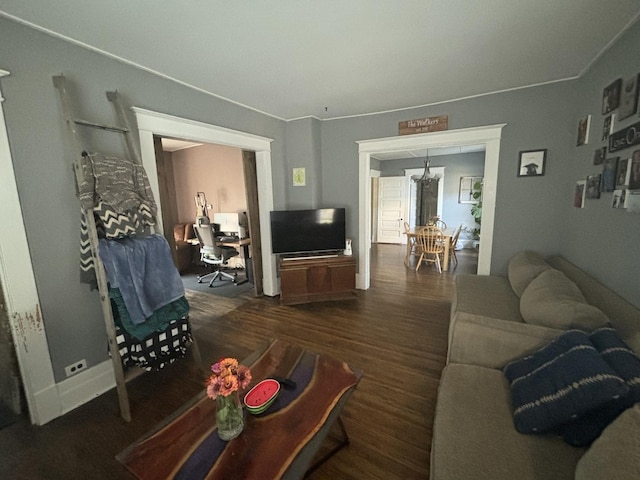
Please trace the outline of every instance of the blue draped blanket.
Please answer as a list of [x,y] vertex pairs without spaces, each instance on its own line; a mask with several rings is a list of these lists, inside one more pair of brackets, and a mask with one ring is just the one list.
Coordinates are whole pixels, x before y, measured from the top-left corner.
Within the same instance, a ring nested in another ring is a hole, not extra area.
[[119,289],[131,320],[135,324],[142,323],[160,308],[183,297],[185,293],[182,281],[173,261],[169,245],[165,238],[157,233],[143,238],[129,237],[117,240],[99,239],[99,254],[105,268],[106,275],[111,287]]

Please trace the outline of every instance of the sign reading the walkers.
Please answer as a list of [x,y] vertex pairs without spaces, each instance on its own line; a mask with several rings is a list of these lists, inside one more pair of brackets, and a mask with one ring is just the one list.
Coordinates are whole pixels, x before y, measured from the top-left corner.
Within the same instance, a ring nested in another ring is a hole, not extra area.
[[615,152],[621,150],[640,144],[640,122],[632,125],[614,133],[609,136],[609,152]]
[[399,122],[399,135],[406,135],[411,134],[424,133],[447,130],[448,128],[448,118],[447,114],[442,116],[430,117],[405,121]]

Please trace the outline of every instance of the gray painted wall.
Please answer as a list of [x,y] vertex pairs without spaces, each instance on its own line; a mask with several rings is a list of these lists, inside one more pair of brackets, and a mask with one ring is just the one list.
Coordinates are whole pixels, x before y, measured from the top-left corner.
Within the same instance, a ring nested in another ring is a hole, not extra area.
[[[320,129],[320,121],[313,118],[306,118],[286,123],[286,147],[287,169],[285,177],[289,187],[286,201],[288,208],[295,209],[321,208],[322,194]],[[306,182],[304,186],[293,186],[292,168],[305,168]]]
[[[585,209],[572,208],[567,202],[560,213],[563,220],[561,250],[566,257],[601,279],[634,304],[640,305],[640,215],[629,213],[625,210],[611,208],[612,193],[602,193],[600,199],[586,200]],[[602,165],[593,165],[594,150],[608,144],[600,139],[605,115],[601,115],[602,90],[618,78],[625,79],[640,72],[640,57],[638,53],[640,42],[640,24],[636,23],[594,66],[576,85],[577,96],[572,125],[573,142],[570,154],[566,161],[567,169],[563,190],[571,192],[577,180],[602,172]],[[589,113],[592,117],[589,145],[574,147],[578,121]],[[614,132],[640,121],[638,113],[620,122],[617,109]],[[634,151],[640,150],[637,146],[610,154],[607,158],[612,157],[629,158]]]
[[[588,201],[586,209],[575,209],[572,204],[575,181],[600,170],[592,165],[593,151],[603,143],[592,140],[588,146],[576,147],[577,121],[586,114],[593,114],[591,138],[599,139],[603,117],[600,113],[602,90],[617,78],[637,74],[640,70],[636,48],[640,43],[640,23],[635,23],[591,68],[584,77],[580,79],[402,111],[322,122],[323,195],[356,209],[358,204],[358,150],[356,141],[396,136],[399,121],[431,116],[448,115],[450,129],[505,123],[500,152],[491,273],[505,274],[509,258],[519,250],[533,249],[545,254],[560,253],[584,268],[633,304],[640,305],[638,286],[640,267],[640,216],[611,210],[609,193],[600,200]],[[548,148],[546,174],[539,177],[517,177],[519,151]],[[347,230],[357,249],[357,218],[352,214]],[[639,120],[637,114],[618,125],[616,129]],[[620,153],[626,155],[637,149],[633,148]]]
[[274,200],[276,208],[284,208],[283,168],[284,160],[284,123],[272,118],[204,94],[2,18],[0,18],[0,67],[12,73],[1,81],[5,98],[4,108],[19,194],[56,381],[65,379],[64,367],[84,357],[89,367],[108,359],[104,325],[97,294],[79,282],[79,208],[71,166],[73,157],[62,118],[58,94],[52,83],[52,76],[63,73],[74,88],[83,117],[107,123],[114,123],[113,111],[104,91],[116,89],[121,93],[125,105],[131,105],[272,138],[272,159],[274,172]]
[[[562,171],[573,145],[573,109],[575,101],[575,82],[561,83],[403,111],[323,122],[322,136],[323,194],[356,209],[358,204],[358,147],[355,141],[396,136],[399,121],[430,116],[449,115],[449,129],[506,123],[502,136],[498,177],[495,219],[495,236],[492,255],[492,273],[505,273],[508,260],[515,253],[524,248],[535,249],[544,254],[560,252],[561,244],[557,232],[564,224],[558,213],[559,206],[571,200],[571,192],[566,191]],[[546,176],[532,178],[516,178],[519,151],[537,148],[548,148]],[[357,246],[357,218],[352,216],[347,232]]]

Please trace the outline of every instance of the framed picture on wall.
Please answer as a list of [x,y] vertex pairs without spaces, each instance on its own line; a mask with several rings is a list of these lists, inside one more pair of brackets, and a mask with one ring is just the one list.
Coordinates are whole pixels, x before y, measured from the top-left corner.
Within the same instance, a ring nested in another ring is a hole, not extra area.
[[519,155],[518,173],[517,176],[522,177],[543,176],[545,172],[545,168],[547,149],[540,149],[538,150],[521,151]]
[[575,190],[574,195],[574,207],[580,208],[584,208],[585,200],[585,195],[586,187],[585,189],[586,182],[585,180],[581,180],[576,182]]
[[611,114],[608,116],[604,118],[603,124],[602,137],[602,141],[606,141],[611,133],[613,132],[615,116],[615,114]]
[[623,159],[619,160],[616,172],[616,188],[621,189],[629,184],[629,172],[630,174],[629,165],[630,159],[626,158],[628,159]]
[[587,177],[586,182],[586,199],[599,199],[600,197],[601,177],[601,173],[596,175],[591,175]]
[[620,96],[622,83],[622,79],[619,78],[612,83],[603,90],[602,109],[602,114],[605,115],[609,113],[619,107],[620,101]]
[[637,111],[639,87],[638,86],[638,78],[640,74],[637,74],[624,80],[621,90],[621,94],[619,112],[620,120],[630,117]]
[[612,158],[605,159],[603,166],[601,192],[613,192],[615,188],[616,180],[616,174],[618,163],[619,157]]
[[633,153],[629,167],[629,190],[640,190],[640,150],[633,152]]
[[466,176],[460,177],[459,196],[459,204],[474,204],[478,203],[478,199],[475,198],[479,195],[474,195],[475,193],[480,192],[480,187],[483,181],[483,177]]
[[579,146],[583,145],[588,144],[591,115],[587,115],[587,116],[580,120],[578,124],[577,140],[576,145]]
[[607,151],[607,147],[601,147],[603,148],[596,149],[594,153],[594,159],[593,163],[594,165],[598,165],[602,164],[606,156]]

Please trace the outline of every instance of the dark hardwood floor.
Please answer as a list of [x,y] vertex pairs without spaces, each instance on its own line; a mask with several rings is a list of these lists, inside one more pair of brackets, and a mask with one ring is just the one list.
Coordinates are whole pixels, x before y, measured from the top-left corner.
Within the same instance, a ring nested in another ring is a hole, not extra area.
[[[311,479],[428,479],[431,432],[438,382],[446,357],[448,321],[455,274],[476,272],[477,252],[467,250],[458,253],[459,265],[448,273],[438,274],[433,265],[423,265],[418,273],[403,265],[405,247],[392,245],[378,245],[373,248],[371,289],[359,292],[355,301],[331,302],[282,307],[276,298],[256,298],[250,293],[231,299],[195,292],[188,292],[192,325],[206,366],[223,355],[244,358],[267,339],[277,337],[341,359],[364,371],[364,376],[344,409],[342,416],[351,440],[350,446],[337,454],[311,475]],[[132,478],[113,457],[203,389],[204,373],[188,358],[155,373],[142,375],[128,384],[133,419],[129,424],[120,419],[115,389],[41,427],[31,426],[26,418],[0,431],[0,479],[128,479]]]

